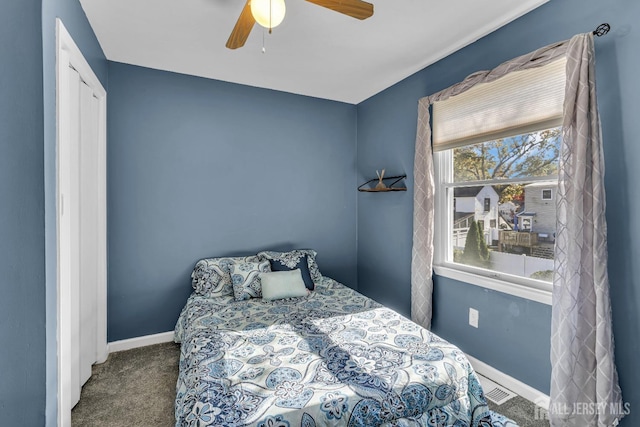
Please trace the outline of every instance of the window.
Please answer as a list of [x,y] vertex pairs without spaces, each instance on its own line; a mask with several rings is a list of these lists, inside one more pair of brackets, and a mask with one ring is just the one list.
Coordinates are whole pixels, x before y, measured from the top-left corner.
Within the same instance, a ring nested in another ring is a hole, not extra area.
[[[561,127],[556,127],[436,152],[436,156],[441,181],[435,191],[443,195],[439,200],[447,206],[453,206],[453,194],[458,189],[482,184],[484,191],[495,191],[499,210],[503,212],[513,212],[512,216],[502,214],[501,220],[505,226],[497,230],[495,219],[486,219],[470,213],[470,224],[465,228],[453,228],[453,224],[463,213],[448,209],[448,218],[440,218],[437,223],[447,230],[448,237],[438,240],[446,245],[438,248],[441,252],[440,260],[451,267],[465,270],[476,274],[510,279],[514,276],[525,281],[533,280],[551,282],[554,265],[554,242],[550,242],[543,236],[555,234],[555,205],[551,209],[546,202],[544,207],[534,195],[540,195],[539,191],[529,191],[528,187],[534,190],[542,180],[548,185],[549,180],[557,184],[557,162],[559,154]],[[491,198],[484,198],[484,211],[490,210]]]
[[531,216],[523,216],[521,219],[521,224],[518,230],[518,231],[527,232],[533,231],[531,229],[531,223],[532,219]]
[[[436,273],[483,286],[494,287],[494,282],[511,289],[515,295],[533,293],[535,289],[550,293],[554,264],[554,241],[546,236],[555,236],[555,205],[542,201],[552,200],[552,190],[557,184],[558,162],[560,148],[565,59],[542,67],[512,73],[493,82],[481,84],[461,94],[433,104],[433,141],[436,178],[436,227],[434,264]],[[469,227],[453,229],[454,222],[465,215],[460,204],[452,210],[454,196],[472,188],[483,194],[483,212],[469,212]],[[490,214],[493,206],[499,215]]]

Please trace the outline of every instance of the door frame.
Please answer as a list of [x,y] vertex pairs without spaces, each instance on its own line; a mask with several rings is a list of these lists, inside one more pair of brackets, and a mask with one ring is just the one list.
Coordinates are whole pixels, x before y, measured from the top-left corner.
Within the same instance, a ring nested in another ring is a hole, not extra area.
[[67,236],[61,236],[60,231],[61,214],[64,204],[61,197],[60,178],[60,149],[68,144],[72,120],[69,113],[70,107],[68,97],[61,96],[68,87],[70,67],[76,70],[85,82],[93,91],[98,100],[98,168],[97,172],[98,200],[98,210],[97,267],[98,271],[97,294],[97,335],[96,354],[98,363],[104,362],[108,356],[107,335],[107,242],[106,167],[106,91],[77,46],[61,20],[57,17],[56,22],[56,180],[56,242],[57,258],[56,263],[57,309],[56,335],[57,341],[57,387],[58,427],[66,427],[71,425],[71,407],[69,401],[71,382],[71,371],[68,357],[71,350],[69,296],[69,284],[61,283],[60,276],[61,265],[60,248]]

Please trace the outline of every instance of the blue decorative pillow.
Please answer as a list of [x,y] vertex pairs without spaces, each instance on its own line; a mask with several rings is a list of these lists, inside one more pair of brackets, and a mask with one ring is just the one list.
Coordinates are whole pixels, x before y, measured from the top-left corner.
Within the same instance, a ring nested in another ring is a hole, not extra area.
[[234,297],[236,301],[246,300],[252,298],[262,298],[261,287],[261,282],[259,274],[270,272],[270,265],[268,261],[258,262],[237,263],[232,266],[231,273],[231,278]]
[[313,283],[319,283],[322,279],[322,275],[319,270],[316,260],[317,252],[309,249],[300,249],[298,250],[294,250],[287,252],[264,251],[257,254],[260,260],[275,260],[280,261],[283,265],[287,265],[291,269],[295,269],[300,258],[306,255],[307,257],[308,270],[310,274]]
[[288,271],[298,269],[300,270],[305,287],[310,290],[314,290],[315,286],[310,274],[308,267],[308,255],[304,255],[299,258],[292,257],[285,259],[282,258],[278,259],[269,259],[271,271]]
[[239,257],[210,258],[199,260],[195,266],[191,276],[192,280],[192,286],[197,293],[207,298],[224,296],[233,294],[233,290],[230,273],[232,267],[238,263],[259,262],[258,256]]

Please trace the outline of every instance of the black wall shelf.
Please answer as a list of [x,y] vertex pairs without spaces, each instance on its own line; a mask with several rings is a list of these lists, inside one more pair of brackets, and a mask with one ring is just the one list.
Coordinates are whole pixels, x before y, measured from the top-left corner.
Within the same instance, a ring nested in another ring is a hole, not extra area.
[[358,191],[365,192],[378,192],[401,191],[405,191],[408,189],[405,187],[394,187],[395,184],[406,178],[406,175],[397,176],[385,177],[381,180],[385,181],[389,180],[393,180],[386,188],[380,189],[372,188],[370,187],[366,188],[364,187],[373,182],[378,182],[379,180],[378,178],[374,178],[364,183],[358,187]]

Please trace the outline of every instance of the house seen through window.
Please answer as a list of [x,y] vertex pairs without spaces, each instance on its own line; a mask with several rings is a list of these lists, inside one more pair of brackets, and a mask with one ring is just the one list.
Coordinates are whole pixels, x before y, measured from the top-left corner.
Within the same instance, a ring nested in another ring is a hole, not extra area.
[[553,273],[556,212],[554,203],[548,202],[557,186],[557,175],[561,128],[554,127],[484,142],[457,147],[437,153],[441,162],[447,162],[451,180],[441,183],[441,190],[447,194],[447,204],[451,207],[448,251],[449,257],[446,261],[500,273],[551,282]]

